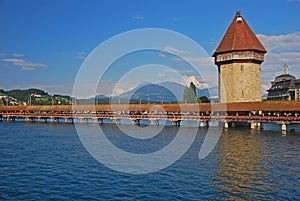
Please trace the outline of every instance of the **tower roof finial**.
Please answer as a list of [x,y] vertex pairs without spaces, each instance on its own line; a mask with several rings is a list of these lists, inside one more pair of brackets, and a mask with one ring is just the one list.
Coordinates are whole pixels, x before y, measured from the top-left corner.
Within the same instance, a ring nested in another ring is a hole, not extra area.
[[236,11],[236,16],[239,17],[241,16],[241,11],[239,10]]
[[288,68],[287,64],[284,64],[283,69],[283,75],[288,75]]

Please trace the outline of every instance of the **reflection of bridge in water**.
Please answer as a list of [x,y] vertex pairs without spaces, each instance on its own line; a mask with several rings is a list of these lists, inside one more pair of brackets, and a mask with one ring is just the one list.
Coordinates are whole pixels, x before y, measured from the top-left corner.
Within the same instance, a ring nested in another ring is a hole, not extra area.
[[158,124],[163,120],[168,120],[174,125],[179,125],[183,121],[198,121],[200,127],[209,126],[209,121],[218,121],[224,123],[225,128],[234,127],[240,124],[247,124],[253,129],[259,129],[263,128],[263,123],[268,122],[273,122],[281,125],[282,130],[285,131],[289,126],[292,131],[294,124],[300,124],[300,101],[280,101],[272,102],[262,101],[264,102],[240,103],[232,103],[222,104],[223,103],[212,104],[138,104],[86,105],[67,105],[11,106],[0,106],[0,120],[13,121],[17,119],[23,119],[24,121],[63,122],[72,122],[76,121],[83,122],[88,122],[103,123],[103,120],[109,119],[114,123],[119,123],[125,119],[131,120],[133,124],[140,124],[140,120],[147,120],[152,124]]

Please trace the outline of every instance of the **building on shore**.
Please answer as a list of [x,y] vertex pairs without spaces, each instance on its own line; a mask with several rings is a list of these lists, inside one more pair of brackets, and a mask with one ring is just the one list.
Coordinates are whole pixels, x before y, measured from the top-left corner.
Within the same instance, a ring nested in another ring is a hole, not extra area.
[[267,52],[240,12],[237,12],[216,50],[213,55],[215,58],[215,63],[218,67],[219,85],[219,100],[221,103],[234,102],[248,102],[261,101],[261,82],[260,78],[261,64],[264,60],[264,54]]
[[277,76],[274,81],[271,82],[271,87],[267,90],[268,92],[267,100],[275,101],[278,100],[300,100],[300,79],[296,79],[295,76],[289,74],[288,71],[288,66],[284,64],[282,75]]

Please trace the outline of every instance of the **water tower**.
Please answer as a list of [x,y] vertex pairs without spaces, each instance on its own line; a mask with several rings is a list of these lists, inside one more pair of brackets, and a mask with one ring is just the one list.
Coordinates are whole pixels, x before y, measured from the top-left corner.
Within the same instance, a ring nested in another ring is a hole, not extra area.
[[221,103],[232,102],[246,102],[261,101],[261,64],[264,60],[264,55],[267,51],[260,42],[243,17],[240,12],[237,12],[230,25],[213,55],[215,58],[215,63],[218,67],[219,79],[219,99]]

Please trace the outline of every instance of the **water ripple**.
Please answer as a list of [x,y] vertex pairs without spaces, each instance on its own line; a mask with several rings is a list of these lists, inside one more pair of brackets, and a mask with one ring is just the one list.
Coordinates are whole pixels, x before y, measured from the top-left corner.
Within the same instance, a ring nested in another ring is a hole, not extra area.
[[[171,166],[159,172],[143,175],[130,175],[113,171],[100,164],[89,155],[80,142],[75,129],[72,124],[8,123],[1,122],[0,127],[0,200],[7,200],[154,200],[287,200],[300,200],[300,137],[298,133],[282,137],[281,132],[269,131],[252,132],[248,130],[230,130],[223,133],[217,146],[208,157],[200,161],[197,156],[207,130],[201,130],[197,136],[195,141],[187,153],[178,161]],[[134,152],[147,153],[159,148],[173,139],[174,128],[165,128],[165,135],[161,135],[157,143],[149,140],[138,145],[126,147]],[[103,125],[117,145],[125,147],[132,144],[129,138],[125,136],[112,125]]]

